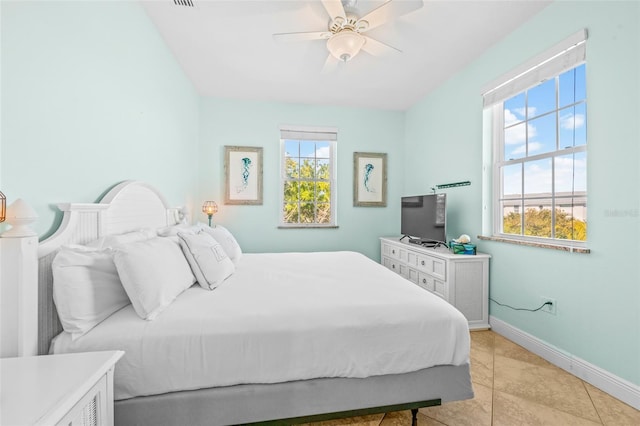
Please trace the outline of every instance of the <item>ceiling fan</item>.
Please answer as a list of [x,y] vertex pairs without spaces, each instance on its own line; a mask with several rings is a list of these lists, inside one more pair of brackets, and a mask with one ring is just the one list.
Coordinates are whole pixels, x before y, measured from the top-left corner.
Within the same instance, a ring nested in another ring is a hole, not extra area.
[[347,62],[357,55],[362,50],[375,56],[377,56],[390,52],[400,52],[400,50],[363,34],[389,21],[423,7],[423,0],[388,0],[382,5],[358,18],[353,9],[358,0],[321,0],[323,5],[329,16],[328,28],[324,31],[284,33],[273,34],[275,39],[281,41],[295,41],[326,40],[327,49],[330,53],[323,68],[323,73],[333,70],[340,61]]

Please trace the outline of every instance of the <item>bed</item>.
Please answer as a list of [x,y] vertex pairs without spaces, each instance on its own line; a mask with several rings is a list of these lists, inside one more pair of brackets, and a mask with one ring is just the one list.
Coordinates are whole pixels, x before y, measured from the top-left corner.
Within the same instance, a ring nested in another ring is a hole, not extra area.
[[[415,424],[417,408],[473,397],[469,367],[469,333],[466,319],[455,308],[360,254],[352,252],[238,254],[233,261],[233,273],[218,282],[213,290],[199,283],[204,279],[195,278],[158,312],[147,312],[153,320],[140,319],[141,304],[134,298],[79,335],[63,330],[54,302],[53,269],[59,271],[56,256],[77,244],[90,246],[98,241],[152,229],[154,234],[144,241],[157,241],[163,247],[177,244],[176,231],[185,243],[180,209],[169,207],[162,194],[144,182],[126,181],[109,190],[99,203],[83,204],[68,203],[58,206],[65,213],[59,230],[39,246],[39,353],[60,353],[119,349],[126,351],[115,371],[115,424],[120,425],[166,424],[213,425],[260,423],[288,424],[367,414],[412,409]],[[132,277],[144,282],[147,276],[119,272],[129,294]],[[114,254],[118,268],[126,250],[137,255],[139,247],[132,244]]]

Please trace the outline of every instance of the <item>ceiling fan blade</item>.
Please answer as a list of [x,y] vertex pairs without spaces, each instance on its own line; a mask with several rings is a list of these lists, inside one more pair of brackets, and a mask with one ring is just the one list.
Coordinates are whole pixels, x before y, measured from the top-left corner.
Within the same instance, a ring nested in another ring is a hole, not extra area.
[[328,39],[331,35],[331,33],[326,31],[319,32],[301,32],[285,33],[281,33],[273,34],[274,39],[287,42],[292,41],[320,40],[324,40]]
[[337,17],[341,17],[344,20],[346,20],[346,14],[341,0],[322,0],[322,3],[332,21]]
[[365,40],[365,44],[363,45],[362,50],[372,55],[377,56],[381,56],[392,53],[402,53],[402,51],[394,47],[379,41],[367,36],[364,36]]
[[421,8],[423,5],[423,0],[389,0],[389,1],[368,13],[358,20],[358,23],[366,23],[360,32],[367,31],[383,24],[391,20]]
[[329,54],[321,71],[321,74],[327,74],[332,72],[336,70],[339,63],[339,60],[333,56],[334,55]]

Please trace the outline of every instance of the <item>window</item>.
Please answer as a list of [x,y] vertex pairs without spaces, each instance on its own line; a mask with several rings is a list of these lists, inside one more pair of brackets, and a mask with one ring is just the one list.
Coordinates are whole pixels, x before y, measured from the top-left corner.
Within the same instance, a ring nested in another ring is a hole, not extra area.
[[335,129],[295,128],[290,126],[281,129],[281,178],[282,184],[281,201],[281,227],[336,227],[336,188],[335,157],[337,134]]
[[485,104],[493,117],[493,151],[493,234],[500,237],[536,242],[551,242],[561,245],[584,245],[587,239],[587,139],[586,135],[587,111],[585,48],[586,32],[582,31],[560,45],[543,60],[485,94]]

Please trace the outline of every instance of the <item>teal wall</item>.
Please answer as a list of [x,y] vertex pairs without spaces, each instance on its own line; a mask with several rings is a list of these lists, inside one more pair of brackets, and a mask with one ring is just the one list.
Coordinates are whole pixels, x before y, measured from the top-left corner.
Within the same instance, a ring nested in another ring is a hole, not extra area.
[[482,155],[483,143],[481,87],[584,27],[590,31],[587,50],[588,138],[588,244],[592,254],[570,254],[552,250],[483,241],[479,242],[480,250],[491,254],[490,297],[521,308],[539,306],[541,296],[556,298],[558,315],[514,311],[491,304],[490,314],[566,352],[589,362],[637,385],[640,381],[640,193],[640,142],[639,106],[640,86],[640,2],[558,2],[551,5],[407,112],[405,159],[405,192],[417,192],[423,189],[420,182],[440,182],[472,180],[471,187],[449,189],[449,233],[454,236],[463,232],[475,236],[482,233]]
[[[213,219],[227,226],[236,236],[244,250],[254,252],[266,252],[326,250],[356,250],[379,261],[379,236],[399,234],[400,205],[399,200],[402,184],[402,142],[404,138],[404,113],[369,109],[300,105],[269,102],[253,102],[206,98],[201,102],[200,151],[200,200],[212,199],[218,202],[220,210]],[[338,229],[278,229],[279,218],[280,162],[280,138],[279,127],[283,124],[291,125],[336,127],[338,131],[337,154],[338,197],[337,212]],[[264,148],[263,171],[264,203],[260,206],[224,205],[224,145],[257,146]],[[353,207],[353,153],[359,151],[388,153],[388,208]],[[199,212],[194,218],[205,222],[206,216]]]
[[1,5],[1,77],[0,184],[9,202],[21,197],[35,208],[40,217],[34,229],[42,236],[50,234],[60,219],[53,205],[59,202],[92,202],[109,187],[127,178],[151,182],[162,190],[171,204],[179,204],[197,189],[197,150],[199,97],[138,2],[15,2],[2,0]]

